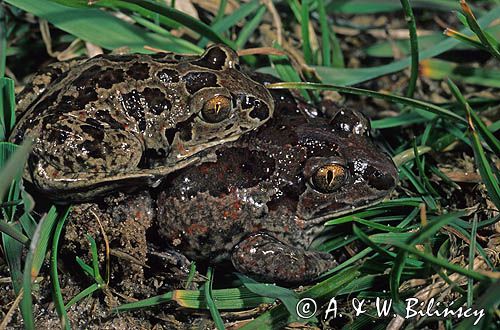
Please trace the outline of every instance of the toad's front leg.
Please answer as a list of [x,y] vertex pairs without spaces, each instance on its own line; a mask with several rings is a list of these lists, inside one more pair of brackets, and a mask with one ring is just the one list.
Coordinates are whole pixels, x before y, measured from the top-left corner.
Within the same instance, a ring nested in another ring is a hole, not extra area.
[[233,251],[231,259],[233,264],[238,271],[258,278],[265,281],[274,282],[301,283],[309,281],[317,277],[326,271],[338,265],[331,254],[314,251],[307,251],[301,248],[288,245],[280,241],[271,235],[264,233],[258,233],[251,235],[239,243]]

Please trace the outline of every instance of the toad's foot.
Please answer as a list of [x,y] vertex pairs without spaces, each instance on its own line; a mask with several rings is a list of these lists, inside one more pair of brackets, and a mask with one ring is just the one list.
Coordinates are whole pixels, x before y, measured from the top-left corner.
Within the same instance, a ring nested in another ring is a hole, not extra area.
[[300,248],[288,245],[265,233],[258,233],[248,237],[237,245],[234,250],[232,256],[232,262],[236,269],[240,272],[254,276],[265,281],[276,282],[296,283],[309,281],[317,277],[327,270],[336,266],[337,264],[332,255],[323,252],[307,251]]

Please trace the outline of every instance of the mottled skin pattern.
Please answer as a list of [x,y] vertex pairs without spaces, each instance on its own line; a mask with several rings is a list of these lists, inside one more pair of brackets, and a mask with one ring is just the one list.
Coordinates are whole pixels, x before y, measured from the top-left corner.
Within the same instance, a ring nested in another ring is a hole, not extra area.
[[[55,65],[46,69],[44,75],[35,78],[20,98],[20,117],[10,139],[13,143],[20,143],[28,137],[35,140],[24,177],[48,196],[65,202],[86,200],[122,188],[154,186],[170,172],[202,160],[200,152],[220,144],[235,140],[242,134],[260,126],[273,115],[272,97],[264,86],[254,81],[240,71],[236,54],[228,47],[216,45],[208,48],[202,56],[183,56],[172,54],[140,55],[102,55],[71,65]],[[210,120],[203,113],[203,109],[221,98],[226,99],[226,107],[215,114],[223,119]]]
[[[158,216],[157,223],[160,233],[170,244],[190,258],[196,260],[209,260],[214,263],[230,259],[238,271],[268,281],[299,283],[313,279],[337,264],[330,254],[305,250],[322,228],[322,223],[331,218],[372,204],[388,196],[397,183],[397,171],[391,159],[377,148],[368,136],[370,128],[367,119],[356,111],[338,110],[333,112],[332,119],[312,118],[299,113],[300,107],[292,102],[276,105],[275,117],[258,130],[247,135],[236,141],[219,147],[216,162],[208,162],[180,170],[169,177],[169,183],[158,197]],[[339,185],[327,193],[318,191],[314,183],[321,169],[332,165],[345,170]],[[280,100],[290,100],[282,93]]]

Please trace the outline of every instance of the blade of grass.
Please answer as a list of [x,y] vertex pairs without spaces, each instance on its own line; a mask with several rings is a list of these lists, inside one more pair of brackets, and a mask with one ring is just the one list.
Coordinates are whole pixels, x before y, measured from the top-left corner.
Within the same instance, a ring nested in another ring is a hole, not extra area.
[[92,278],[95,278],[95,273],[92,267],[86,264],[81,258],[77,256],[75,259],[78,264],[86,274]]
[[214,42],[219,43],[223,43],[233,48],[235,47],[232,41],[224,37],[214,30],[209,26],[187,14],[176,9],[165,5],[161,3],[156,3],[143,0],[100,0],[99,2],[93,3],[89,3],[89,6],[93,6],[126,9],[136,11],[143,14],[152,13],[161,15],[179,23],[192,31],[196,32]]
[[260,283],[242,274],[237,273],[238,278],[242,282],[244,286],[252,292],[261,296],[268,297],[280,300],[286,308],[288,312],[295,318],[299,318],[296,312],[296,307],[299,301],[298,294],[291,290],[286,288],[281,287],[271,284],[264,283]]
[[24,245],[28,245],[29,241],[30,241],[28,237],[23,234],[21,230],[16,229],[17,226],[12,225],[2,220],[0,220],[0,232],[11,237],[12,238]]
[[67,207],[66,211],[65,211],[63,216],[58,221],[54,233],[52,242],[51,257],[51,263],[50,272],[54,298],[55,307],[60,319],[61,327],[66,330],[71,330],[71,325],[69,321],[65,307],[60,285],[59,281],[58,270],[58,260],[59,240],[66,220],[71,210],[71,207]]
[[[343,69],[320,66],[313,66],[313,67],[319,75],[324,83],[330,83],[347,86],[357,84],[363,82],[385,75],[403,70],[409,66],[411,62],[410,58],[406,58],[384,65],[375,67],[354,69]],[[424,50],[419,53],[420,60],[437,56],[453,48],[461,42],[450,38],[436,44],[430,48]],[[486,26],[491,22],[500,16],[500,6],[494,7],[477,21],[482,26]],[[263,69],[258,71],[270,71]],[[412,2],[414,7],[416,3]],[[463,32],[465,33],[465,28]]]
[[70,307],[84,298],[91,295],[93,293],[101,288],[99,284],[97,283],[93,283],[88,287],[80,292],[75,296],[64,306],[62,307],[66,310],[70,308]]
[[91,252],[92,258],[92,266],[93,276],[95,280],[98,284],[103,285],[104,281],[101,275],[100,276],[99,263],[99,259],[96,241],[93,237],[87,234],[86,236],[90,243]]
[[189,53],[201,54],[203,51],[203,49],[188,41],[174,36],[167,30],[161,26],[141,16],[137,15],[130,16],[134,21],[148,29],[158,34],[171,40],[173,44],[178,44],[177,51],[171,47],[166,47],[171,51],[184,53],[188,52]]
[[[7,47],[7,36],[6,17],[5,12],[4,10],[0,10],[0,79],[4,78],[5,74],[6,61]],[[0,83],[0,90],[2,89],[2,85]],[[0,104],[0,108],[1,110],[1,106]]]
[[227,0],[221,0],[219,6],[218,10],[214,19],[212,22],[214,24],[218,22],[224,15],[227,4]]
[[106,49],[112,50],[118,48],[125,47],[134,52],[145,52],[144,46],[184,53],[191,51],[190,48],[185,48],[169,39],[156,34],[147,32],[143,29],[117,18],[111,13],[95,8],[72,8],[47,0],[39,0],[35,1],[27,0],[6,0],[6,2],[39,17],[47,20],[58,28],[75,36],[83,40],[89,41]]
[[[253,0],[248,3],[243,4],[235,11],[231,14],[223,18],[212,26],[213,31],[220,34],[228,30],[246,17],[256,11],[260,4],[258,0]],[[206,38],[202,38],[198,44],[199,47],[205,47],[208,43],[209,39],[205,37]],[[235,44],[233,48],[237,46]]]
[[300,23],[301,27],[302,47],[303,52],[306,63],[311,64],[313,63],[312,51],[311,46],[309,35],[310,31],[309,30],[309,13],[310,5],[309,0],[303,0],[301,3],[301,19]]
[[467,45],[484,51],[488,51],[488,48],[486,47],[479,41],[475,38],[470,36],[468,36],[455,30],[450,28],[446,28],[443,33],[444,35],[455,39]]
[[332,66],[331,55],[332,49],[331,51],[330,38],[330,26],[328,23],[328,17],[326,13],[325,7],[324,0],[317,0],[319,17],[319,21],[320,25],[322,45],[321,49],[322,53],[322,66]]
[[407,90],[406,92],[406,96],[411,98],[414,94],[418,77],[419,71],[419,60],[418,43],[415,18],[410,4],[408,0],[401,0],[401,4],[405,15],[405,19],[408,25],[409,34],[410,38],[410,44],[411,64],[410,68],[411,72]]
[[[497,281],[490,284],[488,288],[484,290],[484,294],[477,299],[474,310],[479,310],[484,309],[488,315],[494,315],[500,303],[500,282]],[[468,318],[459,323],[456,327],[457,330],[467,330],[475,328],[482,329],[487,329],[496,322],[491,318],[488,322],[488,316],[482,319],[476,324],[476,318]]]
[[498,43],[484,32],[477,21],[470,7],[465,0],[461,0],[460,3],[463,11],[467,19],[468,25],[473,32],[477,35],[481,42],[496,59],[500,61],[500,52],[498,48]]
[[213,275],[213,271],[211,267],[209,267],[207,273],[207,279],[204,285],[205,299],[209,310],[213,320],[218,330],[225,330],[224,323],[216,306],[216,304],[213,298],[212,289]]
[[239,33],[236,41],[236,45],[237,49],[245,48],[244,47],[248,40],[260,24],[267,10],[265,6],[261,5],[257,11],[254,17],[243,27]]
[[422,76],[437,80],[448,78],[470,84],[473,84],[483,86],[500,88],[500,71],[492,68],[488,69],[459,65],[455,63],[437,59],[428,59],[421,62],[420,67],[421,74]]
[[[445,225],[465,214],[465,212],[455,212],[432,218],[419,232],[412,235],[412,237],[407,240],[407,244],[402,243],[400,240],[394,240],[389,243],[403,250],[398,252],[390,274],[390,285],[391,297],[393,300],[393,307],[396,312],[401,315],[405,315],[405,308],[399,294],[399,283],[401,282],[401,278],[409,252],[442,267],[446,268],[451,265],[446,261],[421,252],[411,247],[427,240]],[[452,265],[453,270],[458,272],[465,270],[457,265]]]
[[14,82],[12,79],[4,77],[0,77],[0,141],[6,140],[10,133],[14,125],[15,121],[15,99]]
[[407,126],[422,123],[428,121],[428,120],[417,113],[409,112],[411,113],[404,113],[394,117],[390,117],[382,119],[376,120],[371,120],[371,127],[374,129],[381,129],[394,127]]
[[353,232],[362,242],[370,247],[375,251],[382,255],[386,256],[387,258],[392,259],[394,258],[394,254],[392,254],[388,251],[379,246],[371,241],[370,240],[368,236],[360,229],[354,224],[353,227]]
[[48,246],[48,241],[52,232],[53,226],[57,217],[57,213],[55,207],[52,207],[49,211],[40,221],[37,227],[25,261],[23,275],[23,297],[20,306],[24,324],[26,329],[34,329],[33,309],[32,300],[32,285],[38,274],[43,263]]
[[369,90],[358,88],[327,84],[292,82],[284,82],[282,83],[275,83],[267,85],[268,88],[273,89],[300,89],[323,90],[332,90],[344,93],[372,97],[418,108],[429,112],[465,123],[466,123],[466,120],[460,116],[446,109],[433,104],[418,100],[390,94],[381,93]]
[[[135,302],[121,305],[116,308],[117,312],[142,308],[146,308],[168,302],[173,301],[177,302],[181,307],[196,309],[207,309],[207,307],[204,290],[175,290],[161,295]],[[266,304],[273,303],[274,299],[260,296],[255,294],[244,287],[237,288],[212,290],[212,295],[218,309],[223,310],[229,310],[249,308],[253,308],[261,304]]]
[[[359,276],[359,272],[357,267],[351,267],[327,279],[298,294],[300,298],[312,298],[318,301],[335,296],[335,295],[339,290]],[[247,323],[240,328],[240,330],[263,329],[281,329],[293,320],[283,303],[279,305],[264,313],[252,321]],[[302,319],[302,322],[308,321]]]
[[[498,209],[500,207],[500,189],[497,178],[494,174],[480,141],[474,122],[472,115],[473,110],[470,108],[462,94],[456,85],[450,80],[448,80],[448,85],[453,94],[465,109],[468,119],[468,131],[474,153],[474,158],[484,184],[492,201]],[[482,132],[487,136],[493,139],[493,148],[498,148],[498,142],[494,136],[485,127],[485,125],[479,125]]]
[[[456,45],[453,49],[458,50],[467,50],[477,46],[486,50],[482,44],[478,40],[477,36],[469,36],[449,28],[442,33],[437,33],[418,37],[419,49],[424,50],[430,48],[439,43],[447,39],[445,35],[452,37],[457,33],[462,36],[473,41],[473,46],[463,42]],[[408,39],[403,40],[385,41],[379,42],[366,48],[365,49],[365,53],[370,56],[379,57],[384,57],[393,58],[395,54],[394,51],[394,46],[399,54],[408,55],[410,54],[410,43]],[[500,25],[486,27],[485,31],[489,33],[498,39],[500,38]],[[446,34],[450,31],[450,35]],[[461,40],[465,42],[469,40]]]
[[[332,1],[327,8],[328,12],[335,12],[349,14],[371,14],[396,11],[401,8],[397,1],[391,0],[380,0],[376,1],[368,0],[343,0],[339,1]],[[426,0],[413,0],[412,3],[415,8],[420,8],[426,10],[437,10],[449,12],[451,10],[456,10],[460,8],[456,1],[444,0],[434,0],[430,1]]]
[[[31,141],[26,141],[16,150],[12,156],[10,156],[1,168],[1,174],[2,180],[0,180],[0,200],[3,200],[5,194],[9,188],[10,184],[15,178],[20,176],[23,168],[20,164],[25,164],[31,149]],[[2,145],[7,144],[13,145],[9,143],[4,143],[0,142],[0,148],[3,148]],[[4,161],[6,159],[2,157]]]
[[196,273],[196,263],[193,261],[191,261],[191,263],[189,273],[184,288],[187,289],[190,287],[195,277]]
[[[472,228],[470,236],[469,257],[469,262],[468,269],[469,271],[473,271],[473,267],[475,258],[476,244],[477,224],[477,217],[474,217],[473,220],[472,224]],[[468,278],[467,287],[467,306],[470,307],[472,306],[473,298],[473,288],[474,282],[472,278]]]
[[419,177],[425,188],[428,193],[433,196],[439,196],[439,195],[430,182],[425,172],[424,162],[420,158],[416,142],[416,140],[413,140],[413,146],[414,150],[415,158],[414,158],[417,169],[418,169]]
[[490,280],[490,277],[481,273],[473,271],[470,271],[458,265],[449,263],[449,262],[443,259],[438,258],[417,249],[404,243],[395,241],[397,242],[393,242],[393,245],[399,248],[404,250],[409,253],[413,254],[432,263],[441,267],[477,280],[479,281]]

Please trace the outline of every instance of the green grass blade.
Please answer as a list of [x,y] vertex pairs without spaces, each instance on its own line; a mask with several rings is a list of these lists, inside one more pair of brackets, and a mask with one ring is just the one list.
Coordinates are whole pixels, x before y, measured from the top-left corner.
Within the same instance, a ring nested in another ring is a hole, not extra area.
[[4,77],[0,77],[0,141],[6,140],[15,124],[15,99],[14,82],[12,79]]
[[406,94],[407,97],[412,97],[415,91],[417,81],[419,72],[419,60],[418,43],[415,18],[410,4],[408,0],[401,0],[402,7],[405,14],[405,19],[407,23],[410,37],[410,43],[411,65],[410,67],[411,73]]
[[166,49],[170,51],[184,53],[190,53],[201,54],[203,51],[203,49],[194,44],[189,41],[174,36],[167,30],[161,26],[141,16],[137,15],[132,15],[131,17],[134,21],[159,35],[169,39],[173,44],[169,47],[167,46],[161,49]]
[[71,34],[79,38],[91,42],[108,50],[124,47],[134,52],[146,52],[143,46],[150,46],[155,48],[162,49],[184,53],[190,52],[189,48],[182,47],[169,39],[158,35],[154,33],[150,33],[143,29],[117,18],[110,13],[96,8],[72,8],[47,0],[6,0],[6,2],[46,20],[53,24],[58,28]]
[[[242,20],[247,16],[251,14],[256,11],[260,4],[258,0],[253,0],[248,3],[241,5],[240,8],[231,14],[223,18],[217,22],[212,26],[213,31],[220,34],[228,30]],[[201,48],[206,46],[208,42],[208,38],[203,38],[198,44]],[[231,44],[233,48],[237,46],[236,45]]]
[[422,76],[437,80],[440,80],[448,78],[457,81],[461,81],[462,83],[473,84],[483,86],[500,88],[500,70],[479,68],[461,65],[455,63],[437,59],[429,59],[422,61],[420,67]]
[[319,19],[321,33],[321,37],[322,65],[325,66],[332,66],[331,54],[332,50],[331,51],[330,36],[330,27],[328,21],[328,17],[326,13],[324,0],[317,0],[318,7]]
[[33,280],[37,276],[45,259],[46,252],[49,244],[49,240],[51,236],[55,223],[58,218],[58,214],[56,209],[53,205],[46,215],[42,219],[39,223],[35,232],[34,240],[38,231],[37,243],[36,248],[32,250],[33,256],[33,260],[31,269],[30,271]]
[[401,300],[399,293],[399,289],[401,278],[405,265],[405,258],[406,260],[409,254],[405,251],[400,251],[397,255],[394,261],[393,266],[390,273],[390,280],[389,282],[391,297],[393,301],[393,309],[400,315],[405,315],[405,310],[403,302]]
[[[270,55],[269,57],[272,64],[274,68],[278,74],[281,79],[285,81],[299,82],[301,81],[301,77],[290,63],[288,58],[286,56]],[[311,99],[309,95],[306,91],[301,91],[301,96],[305,98],[306,100],[310,101]],[[276,43],[275,47],[279,49],[281,48]]]
[[227,16],[216,22],[212,27],[215,32],[220,33],[227,31],[232,27],[242,20],[246,17],[254,13],[258,9],[262,6],[258,0],[253,0],[249,2],[240,6],[240,8],[230,15]]
[[417,113],[411,113],[404,113],[398,116],[392,117],[376,120],[371,121],[371,125],[373,129],[381,129],[394,127],[407,126],[422,123],[428,120]]
[[[9,270],[10,275],[15,294],[18,295],[22,288],[23,277],[22,272],[22,266],[21,261],[23,257],[23,251],[24,245],[19,242],[8,235],[2,233],[1,236],[3,245],[3,249]],[[13,224],[15,229],[20,232],[22,228],[17,224]]]
[[[356,267],[352,267],[344,270],[304,291],[299,294],[299,298],[312,298],[319,302],[328,298],[334,297],[337,292],[358,277],[359,273]],[[281,329],[293,320],[291,316],[284,305],[281,304],[262,314],[254,320],[242,326],[239,330],[268,329]],[[301,321],[305,322],[308,320],[303,320]]]
[[[20,177],[23,167],[19,164],[25,164],[31,149],[31,143],[32,142],[28,141],[23,143],[8,159],[3,156],[1,158],[2,163],[0,163],[0,176],[3,180],[0,180],[0,201],[4,199],[5,194],[8,190],[12,182],[16,177]],[[4,151],[3,151],[6,146],[11,145],[10,143],[0,142],[0,147],[2,151],[2,155],[4,155]]]
[[[31,145],[26,144],[21,147],[10,143],[0,142],[0,178],[0,201],[4,200],[4,194],[8,191],[10,187],[17,186],[21,173],[19,164],[24,164]],[[6,259],[15,294],[19,295],[22,289],[23,281],[22,265],[21,263],[23,256],[23,244],[6,234],[1,233],[4,254]],[[22,228],[20,224],[13,221],[14,212],[10,215],[5,214],[4,209],[1,210],[6,219],[0,219],[1,223],[11,226],[12,230],[15,230],[21,240],[25,240],[22,237]],[[14,185],[10,185],[14,182]]]
[[288,83],[276,83],[267,85],[268,88],[275,89],[300,89],[323,90],[334,90],[343,93],[366,96],[372,97],[389,101],[395,103],[411,106],[420,109],[445,117],[466,123],[465,119],[449,110],[430,103],[418,100],[395,95],[391,94],[381,93],[369,90],[358,88],[327,84],[309,83],[292,82]]
[[236,42],[237,49],[243,49],[248,40],[261,23],[263,18],[267,11],[266,6],[260,6],[255,15],[241,30],[238,35]]
[[295,318],[299,318],[296,312],[296,307],[299,301],[298,296],[295,292],[289,289],[281,287],[271,284],[264,283],[260,283],[244,275],[240,274],[236,274],[245,287],[251,291],[261,296],[273,298],[280,300],[286,308],[288,312]]
[[492,201],[499,210],[500,208],[500,189],[497,177],[494,175],[490,162],[487,158],[477,133],[474,127],[475,126],[471,126],[469,131],[474,153],[474,157],[482,179],[487,189],[489,195]]
[[227,4],[227,0],[221,0],[220,3],[217,13],[212,23],[217,23],[224,15]]
[[173,296],[175,291],[171,292],[168,292],[164,294],[146,299],[131,303],[124,304],[120,305],[115,308],[115,312],[121,312],[130,310],[134,310],[144,308],[149,308],[147,307],[158,305],[163,303],[172,301],[173,300]]
[[144,0],[102,0],[94,4],[97,6],[103,7],[127,9],[142,12],[155,13],[168,18],[217,43],[223,43],[234,48],[233,42],[214,31],[211,27],[187,14],[171,7],[169,7],[161,3],[157,3]]
[[[473,271],[473,267],[475,258],[476,246],[477,223],[477,219],[478,218],[474,217],[472,225],[472,229],[470,235],[469,258],[469,262],[468,269],[469,271]],[[468,278],[467,289],[467,306],[471,306],[473,302],[473,285],[474,283],[472,278]]]
[[465,14],[468,24],[469,28],[476,34],[481,42],[496,59],[500,61],[500,52],[498,48],[498,43],[484,32],[475,17],[470,7],[466,1],[462,0],[461,3],[462,9]]
[[[333,1],[328,5],[327,9],[329,12],[333,12],[349,14],[370,14],[396,11],[401,9],[401,7],[397,0],[380,0],[376,1],[368,0],[343,0],[341,1]],[[421,8],[428,11],[431,10],[436,10],[449,12],[451,10],[456,10],[460,8],[459,4],[453,0],[413,0],[412,3],[414,8]]]
[[[484,294],[477,299],[475,305],[475,309],[478,310],[484,309],[487,315],[493,315],[498,312],[498,307],[500,303],[500,282],[497,281],[490,284],[488,288],[484,290]],[[475,318],[468,318],[464,320],[457,325],[455,329],[460,330],[467,330],[476,328],[479,329],[487,329],[491,327],[495,321],[491,318],[489,323],[486,316],[485,318],[482,318],[478,324],[474,324],[476,320]]]
[[[5,12],[4,10],[0,10],[0,79],[4,78],[5,73],[7,48],[7,32],[6,17]],[[1,91],[2,87],[0,84],[0,89]],[[0,103],[0,111],[1,109],[1,101]],[[1,125],[1,120],[0,123]]]
[[478,272],[468,270],[458,265],[449,263],[448,261],[433,256],[433,255],[420,251],[413,247],[401,242],[393,242],[393,245],[410,253],[420,257],[421,258],[436,265],[440,266],[453,272],[455,272],[480,281],[489,280],[490,278],[483,274]]
[[311,46],[309,34],[310,34],[309,25],[309,15],[310,5],[309,0],[303,0],[301,3],[301,19],[300,23],[301,27],[302,47],[303,52],[306,63],[311,64],[313,63],[313,59]]
[[355,225],[353,225],[353,233],[365,244],[372,248],[372,249],[380,254],[385,256],[389,258],[389,259],[393,259],[394,256],[388,251],[384,249],[378,245],[372,242],[366,234],[360,229]]
[[[488,51],[488,48],[486,47],[479,41],[475,38],[464,34],[454,30],[450,28],[448,28],[442,33],[447,36],[455,39],[467,45],[484,51]],[[466,47],[461,47],[464,48],[468,48]]]
[[[409,55],[410,53],[410,43],[409,39],[402,39],[404,40],[385,41],[379,42],[364,49],[365,53],[370,56],[379,57],[393,58],[395,55],[394,51],[396,50],[398,54]],[[447,39],[446,36],[441,33],[433,33],[435,34],[426,35],[418,37],[419,49],[424,50],[430,48],[439,43]],[[482,49],[486,50],[482,44],[478,40],[477,36],[468,36],[461,33],[458,34],[473,41],[473,44],[469,45],[470,44],[459,43],[452,48],[456,50],[469,50],[476,46]],[[485,28],[485,31],[489,33],[498,39],[500,39],[500,25],[496,25]],[[451,37],[455,37],[455,33],[459,32],[450,29],[446,29],[444,34]],[[447,31],[454,31],[449,34],[447,34]]]
[[[471,117],[473,124],[477,126],[481,135],[490,148],[497,154],[500,154],[500,142],[486,126],[476,113],[475,113],[458,88],[451,79],[448,79],[447,82],[450,89],[456,98],[469,116]],[[470,121],[469,124],[470,127]]]
[[[450,80],[448,80],[448,84],[452,92],[457,99],[463,106],[469,119],[468,122],[468,130],[471,143],[474,154],[474,158],[482,179],[487,189],[490,198],[497,208],[500,208],[500,188],[497,177],[494,174],[490,162],[487,158],[472,118],[472,110],[456,85]],[[488,137],[489,131],[483,125],[481,129]],[[492,145],[496,150],[496,142]],[[495,141],[495,137],[491,135]]]
[[91,295],[92,294],[96,291],[100,289],[100,285],[98,283],[94,283],[85,289],[80,292],[67,303],[64,307],[65,310],[69,309],[70,307],[79,301],[86,297]]
[[104,282],[101,275],[100,276],[99,263],[99,258],[96,241],[93,237],[87,234],[86,236],[90,243],[91,254],[92,258],[92,271],[94,279],[98,284],[104,284]]
[[22,233],[22,231],[17,229],[18,226],[15,226],[8,223],[6,221],[0,220],[0,232],[11,237],[12,238],[24,245],[28,245],[29,241],[30,241],[28,237]]
[[81,258],[77,256],[75,259],[78,264],[87,275],[94,279],[95,278],[95,274],[93,268],[85,263]]
[[[205,297],[204,290],[175,290],[161,295],[135,302],[121,305],[117,307],[116,311],[122,311],[145,308],[171,301],[175,301],[182,307],[194,309],[208,309]],[[219,310],[231,310],[249,308],[253,308],[261,304],[268,304],[273,303],[275,299],[260,296],[250,291],[244,287],[226,289],[212,290],[212,296]]]
[[[314,67],[324,83],[344,85],[353,85],[385,75],[403,70],[409,66],[411,61],[408,57],[385,65],[370,68],[350,69],[343,69],[320,66]],[[447,39],[425,50],[421,51],[419,55],[420,60],[437,56],[453,48],[461,42],[453,39]],[[486,26],[491,22],[500,16],[500,6],[494,7],[477,21],[482,26]],[[416,3],[412,2],[414,8]]]
[[[419,177],[425,188],[428,193],[433,196],[439,196],[439,195],[434,188],[425,172],[424,163],[424,161],[420,159],[420,157],[417,145],[415,140],[413,140],[413,146],[414,150],[415,158],[414,158],[417,169],[418,169]],[[425,146],[420,146],[423,147]]]
[[45,254],[48,247],[48,241],[57,215],[55,207],[52,207],[49,211],[40,221],[35,232],[33,239],[30,244],[30,248],[26,257],[23,274],[23,296],[20,307],[23,318],[24,325],[26,329],[34,329],[34,325],[32,299],[32,284],[38,275],[42,264],[45,258]]
[[51,265],[50,272],[54,298],[55,307],[60,319],[61,327],[66,330],[70,330],[71,327],[64,304],[64,302],[61,290],[59,281],[58,268],[58,262],[59,240],[66,220],[72,207],[68,207],[61,218],[58,221],[54,233],[52,242],[51,257]]
[[224,323],[216,306],[216,304],[213,298],[212,289],[213,275],[213,271],[211,267],[209,267],[207,273],[207,279],[204,285],[205,299],[209,310],[213,320],[218,330],[225,330]]
[[31,213],[34,208],[35,203],[33,199],[26,191],[22,185],[20,188],[21,201],[22,199],[23,212],[19,219],[22,227],[28,237],[32,239],[33,236],[36,229],[37,224]]

